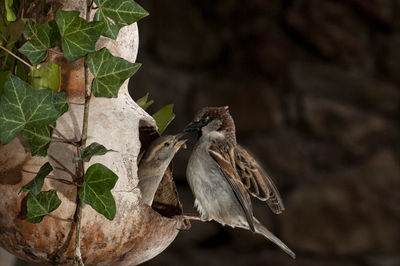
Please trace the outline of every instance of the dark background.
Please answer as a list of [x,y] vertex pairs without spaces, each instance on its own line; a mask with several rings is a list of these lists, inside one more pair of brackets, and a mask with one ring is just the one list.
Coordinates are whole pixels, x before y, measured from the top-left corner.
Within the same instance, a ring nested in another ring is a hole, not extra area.
[[[152,14],[139,23],[140,41],[138,60],[143,66],[130,82],[133,99],[138,99],[148,92],[155,102],[148,111],[152,113],[167,104],[174,102],[176,117],[165,134],[174,134],[181,130],[201,107],[229,105],[231,113],[236,121],[238,141],[252,151],[276,181],[286,205],[286,211],[281,215],[273,215],[265,204],[254,202],[255,215],[298,254],[296,262],[262,237],[240,229],[233,230],[212,222],[208,223],[193,222],[190,231],[181,232],[175,241],[160,255],[144,265],[219,265],[378,266],[400,266],[400,181],[399,154],[400,56],[400,0],[299,0],[295,1],[265,0],[239,1],[235,0],[203,1],[173,0],[143,0],[138,2]],[[179,152],[175,162],[174,173],[185,211],[193,212],[193,199],[185,178],[185,164],[190,151]]]
[[[182,130],[198,110],[205,106],[230,106],[230,111],[236,121],[238,142],[251,150],[276,181],[286,206],[286,212],[275,216],[264,203],[254,201],[255,215],[299,256],[295,261],[262,237],[241,229],[231,229],[212,222],[208,223],[192,222],[191,230],[181,232],[173,243],[161,254],[143,265],[184,266],[222,265],[253,266],[263,265],[280,266],[400,266],[400,136],[399,132],[400,96],[400,0],[394,0],[220,0],[216,1],[160,0],[139,0],[151,15],[139,22],[140,42],[138,61],[144,65],[130,82],[132,98],[138,99],[148,92],[155,102],[148,110],[151,114],[166,104],[175,103],[176,118],[164,134],[174,134]],[[186,182],[185,169],[190,149],[178,153],[174,162],[174,174],[185,212],[193,212],[193,197]],[[21,261],[15,265],[29,265]]]

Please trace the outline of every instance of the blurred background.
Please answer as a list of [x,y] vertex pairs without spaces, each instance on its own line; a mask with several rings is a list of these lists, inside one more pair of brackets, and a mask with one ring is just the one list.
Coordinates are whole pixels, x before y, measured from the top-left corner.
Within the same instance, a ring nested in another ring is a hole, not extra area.
[[[181,232],[173,243],[161,254],[143,265],[152,266],[214,265],[329,266],[400,266],[400,136],[399,131],[400,97],[400,0],[248,0],[191,1],[183,0],[138,0],[152,14],[139,23],[140,41],[138,60],[143,66],[130,82],[131,95],[136,100],[148,92],[155,103],[147,110],[151,114],[166,104],[173,103],[176,117],[165,133],[178,133],[203,106],[228,106],[236,122],[238,142],[250,150],[275,180],[286,206],[286,211],[280,215],[274,215],[265,204],[254,201],[255,216],[290,247],[299,256],[295,261],[262,237],[241,229],[231,229],[212,222],[208,223],[192,222],[191,230]],[[194,200],[185,179],[185,167],[193,142],[186,151],[179,152],[174,163],[174,174],[185,212],[192,213]],[[20,261],[16,265],[29,265]]]
[[[151,14],[139,23],[140,43],[138,59],[143,65],[130,83],[132,97],[136,100],[148,92],[155,103],[147,110],[151,114],[166,104],[173,103],[176,117],[164,134],[174,134],[181,130],[203,106],[228,106],[236,122],[238,142],[248,148],[271,174],[280,190],[287,210],[281,215],[274,215],[265,204],[254,201],[255,215],[298,254],[295,261],[262,237],[241,229],[231,229],[212,222],[208,223],[192,222],[191,230],[181,232],[169,248],[145,265],[261,265],[284,266],[288,265],[309,266],[400,266],[400,136],[399,131],[400,97],[400,0],[310,0],[190,1],[138,0]],[[193,198],[185,178],[185,168],[192,144],[189,149],[179,153],[174,162],[174,176],[186,212],[193,212]]]

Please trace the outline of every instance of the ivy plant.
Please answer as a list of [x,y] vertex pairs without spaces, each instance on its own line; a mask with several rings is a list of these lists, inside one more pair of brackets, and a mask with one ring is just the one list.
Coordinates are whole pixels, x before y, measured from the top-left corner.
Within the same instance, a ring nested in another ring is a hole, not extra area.
[[56,23],[53,21],[44,24],[40,24],[36,23],[32,20],[27,20],[23,33],[24,38],[30,41],[24,43],[18,50],[28,58],[33,65],[35,65],[41,62],[46,58],[48,53],[48,49],[52,48],[59,42],[60,38],[60,34],[57,27]]
[[115,40],[118,35],[119,31],[123,26],[127,24],[131,24],[149,15],[147,11],[145,10],[139,5],[133,1],[129,0],[122,0],[118,1],[112,0],[94,0],[94,1],[98,8],[97,12],[95,13],[94,20],[99,21],[103,21],[105,24],[102,34],[103,35],[110,38]]
[[[162,134],[168,125],[174,120],[175,116],[173,112],[173,104],[169,104],[163,107],[155,113],[152,116],[156,123],[158,130],[159,135],[163,135]],[[146,94],[146,95],[136,101],[136,102],[141,108],[145,110],[154,103],[154,100],[148,100],[149,93]]]
[[[89,91],[88,96],[92,94],[96,97],[118,97],[118,92],[123,82],[134,74],[140,67],[140,63],[132,63],[111,54],[107,47],[96,51],[96,43],[100,36],[116,39],[122,27],[136,22],[147,16],[148,12],[132,0],[95,0],[89,8],[96,10],[93,21],[81,17],[80,11],[70,11],[58,10],[55,15],[55,19],[42,24],[38,23],[33,19],[21,17],[25,13],[20,5],[23,1],[6,0],[1,2],[0,9],[1,18],[0,23],[0,145],[6,145],[19,135],[27,141],[33,156],[47,156],[48,147],[52,141],[61,141],[78,147],[72,163],[76,164],[77,173],[71,173],[71,180],[57,178],[52,175],[53,168],[49,162],[43,164],[32,180],[23,186],[20,191],[26,198],[26,220],[33,223],[40,223],[46,215],[57,218],[49,214],[60,206],[61,202],[55,190],[42,191],[46,179],[54,179],[65,184],[75,186],[78,193],[76,214],[70,220],[75,222],[78,242],[79,240],[81,202],[86,203],[109,220],[113,220],[117,212],[114,198],[111,191],[119,178],[112,170],[101,164],[93,164],[85,171],[84,164],[90,161],[93,156],[100,156],[113,151],[96,142],[86,146],[88,107],[90,98],[86,96],[84,108],[85,115],[83,135],[81,140],[73,142],[64,138],[56,138],[54,133],[59,133],[56,128],[57,119],[68,111],[67,95],[60,90],[61,67],[55,63],[48,61],[49,51],[61,49],[64,58],[71,62],[80,59],[85,60],[85,71],[90,71],[94,77],[92,84],[86,84]],[[173,119],[172,105],[167,105],[153,115],[159,129],[160,134]],[[146,108],[152,103],[147,101],[148,95],[137,103]]]
[[140,68],[141,64],[137,63],[132,63],[121,58],[113,56],[106,47],[99,50],[99,51],[89,54],[87,58],[88,67],[95,77],[93,81],[92,88],[94,95],[100,97],[117,97],[119,89],[124,81],[129,77],[130,77]]

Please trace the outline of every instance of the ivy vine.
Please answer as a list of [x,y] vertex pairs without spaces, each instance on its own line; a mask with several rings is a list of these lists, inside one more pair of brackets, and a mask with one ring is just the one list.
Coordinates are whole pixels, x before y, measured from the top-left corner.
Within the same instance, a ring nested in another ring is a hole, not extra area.
[[[69,61],[74,61],[84,57],[86,68],[95,76],[87,96],[115,98],[123,82],[135,74],[141,65],[112,55],[106,47],[96,51],[94,46],[101,35],[115,40],[121,28],[136,22],[148,15],[148,12],[132,0],[94,0],[96,12],[92,22],[80,17],[80,12],[58,10],[54,19],[43,24],[37,23],[33,18],[23,18],[23,1],[6,0],[1,2],[0,11],[0,123],[0,145],[5,145],[11,142],[17,135],[21,135],[29,144],[32,155],[45,157],[49,146],[52,141],[66,142],[77,147],[77,152],[73,162],[82,173],[71,173],[72,180],[59,179],[51,175],[53,168],[48,161],[43,165],[32,180],[21,188],[20,193],[26,193],[26,220],[32,223],[40,223],[46,215],[54,217],[50,213],[59,207],[61,202],[55,190],[41,191],[46,178],[53,179],[63,183],[76,186],[78,191],[77,213],[81,200],[109,220],[113,220],[116,214],[116,204],[111,192],[119,177],[103,164],[93,164],[84,172],[83,164],[90,161],[93,156],[99,156],[113,151],[98,143],[92,143],[87,146],[85,128],[81,141],[75,142],[66,139],[56,130],[56,120],[68,110],[68,100],[65,92],[60,91],[60,66],[51,62],[45,62],[50,50],[60,47],[64,57]],[[174,105],[167,105],[153,115],[161,134],[175,116],[172,111]],[[145,110],[154,101],[147,101],[148,94],[136,102]],[[86,97],[85,108],[85,116],[87,120],[90,97]],[[71,221],[77,222],[77,233],[80,228],[80,218],[75,215]],[[59,133],[60,138],[53,136],[53,132]]]

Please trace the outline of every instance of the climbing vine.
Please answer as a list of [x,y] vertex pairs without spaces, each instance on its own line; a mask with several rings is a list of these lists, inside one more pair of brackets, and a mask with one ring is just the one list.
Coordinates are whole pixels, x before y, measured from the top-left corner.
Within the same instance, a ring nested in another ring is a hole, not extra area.
[[[40,223],[46,215],[56,218],[50,214],[59,207],[61,202],[55,190],[41,191],[46,178],[51,179],[76,187],[78,194],[76,201],[77,205],[74,217],[68,220],[76,223],[75,263],[81,265],[79,235],[83,201],[109,220],[113,220],[116,214],[116,204],[111,192],[119,177],[103,164],[93,164],[85,170],[84,164],[90,161],[93,156],[99,156],[113,151],[96,142],[86,145],[90,97],[98,97],[115,98],[124,81],[134,75],[141,65],[112,55],[107,48],[95,49],[96,43],[100,36],[116,39],[121,28],[136,22],[148,15],[148,12],[132,0],[95,0],[89,3],[87,14],[82,14],[78,11],[66,11],[58,9],[53,20],[39,24],[35,19],[24,17],[24,1],[2,0],[0,8],[0,140],[0,145],[6,145],[19,135],[28,142],[32,155],[45,157],[51,142],[63,142],[76,147],[76,155],[72,161],[77,167],[76,173],[70,173],[72,180],[60,179],[51,175],[53,168],[48,161],[43,165],[32,180],[21,188],[19,192],[27,198],[22,204],[26,204],[26,220],[32,223]],[[56,52],[61,49],[64,58],[71,62],[83,58],[85,62],[85,99],[82,138],[77,141],[68,140],[56,128],[57,119],[68,111],[69,105],[66,93],[60,90],[61,67],[55,63],[46,62],[50,51]],[[153,115],[161,133],[174,117],[171,105],[167,105]],[[148,94],[137,101],[145,110],[152,102],[147,101]],[[93,21],[89,21],[89,11],[96,9]],[[89,70],[95,78],[89,85]]]

